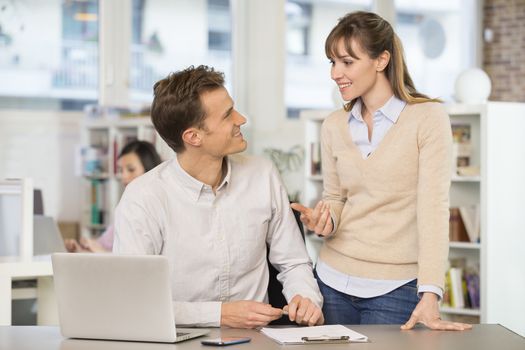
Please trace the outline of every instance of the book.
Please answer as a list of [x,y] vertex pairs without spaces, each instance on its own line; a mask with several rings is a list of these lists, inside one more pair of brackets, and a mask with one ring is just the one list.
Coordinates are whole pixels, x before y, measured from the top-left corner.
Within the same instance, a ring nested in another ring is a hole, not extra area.
[[467,233],[459,208],[450,208],[449,229],[449,237],[450,241],[469,242],[470,240],[469,236]]
[[104,202],[105,198],[104,189],[104,185],[102,181],[98,180],[91,180],[91,218],[90,222],[94,225],[99,225],[103,224],[105,220],[104,216],[105,212],[104,207],[105,206]]
[[452,307],[453,304],[451,292],[451,283],[450,272],[451,271],[447,270],[445,276],[444,290],[442,302],[443,305],[446,306]]
[[320,143],[318,142],[313,142],[310,144],[311,154],[311,160],[310,158],[311,166],[311,175],[320,175],[321,173],[321,168]]
[[462,281],[463,269],[458,267],[452,267],[449,269],[450,279],[451,303],[451,306],[457,308],[465,308],[465,303],[463,289]]
[[469,269],[465,274],[466,286],[470,303],[470,308],[480,308],[480,288],[479,273],[473,269]]
[[465,206],[459,206],[459,212],[467,234],[470,242],[476,243],[480,241],[480,207],[477,203],[473,205]]

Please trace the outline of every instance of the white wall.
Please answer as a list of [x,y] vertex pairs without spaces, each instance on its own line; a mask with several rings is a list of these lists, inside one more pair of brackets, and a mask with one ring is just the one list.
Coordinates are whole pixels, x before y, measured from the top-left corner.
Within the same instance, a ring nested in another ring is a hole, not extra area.
[[79,131],[82,114],[76,113],[33,111],[20,111],[0,110],[0,178],[17,178],[28,177],[32,178],[34,187],[42,189],[45,214],[51,216],[60,221],[78,221],[80,215],[79,202],[80,178],[74,176],[74,158],[75,146],[79,143],[80,135]]

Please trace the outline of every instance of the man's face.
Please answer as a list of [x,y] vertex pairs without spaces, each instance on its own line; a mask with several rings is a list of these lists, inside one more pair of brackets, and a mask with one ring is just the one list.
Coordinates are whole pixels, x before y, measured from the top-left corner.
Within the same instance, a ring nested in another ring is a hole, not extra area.
[[246,124],[246,118],[244,117],[234,109],[234,104],[232,99],[225,88],[219,88],[201,94],[200,98],[204,108],[206,115],[204,122],[205,127],[203,131],[202,146],[202,150],[207,154],[213,156],[220,157],[241,152],[246,149],[247,143],[244,139],[240,129],[241,125]]

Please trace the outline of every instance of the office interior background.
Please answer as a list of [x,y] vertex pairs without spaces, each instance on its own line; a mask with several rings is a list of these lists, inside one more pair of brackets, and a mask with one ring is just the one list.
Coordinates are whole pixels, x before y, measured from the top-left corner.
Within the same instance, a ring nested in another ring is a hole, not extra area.
[[[208,64],[225,73],[227,87],[239,110],[249,120],[242,130],[249,143],[248,153],[266,156],[284,153],[285,160],[294,163],[282,174],[290,194],[304,201],[305,175],[305,123],[301,116],[304,111],[329,111],[340,107],[342,103],[331,79],[329,62],[324,53],[324,39],[339,17],[354,10],[375,11],[390,21],[403,42],[407,63],[418,90],[451,104],[456,103],[455,83],[461,73],[475,67],[483,69],[490,78],[492,88],[488,100],[515,103],[525,103],[525,0],[446,0],[434,2],[410,0],[40,0],[0,0],[0,178],[31,178],[35,188],[42,189],[45,213],[61,223],[81,223],[83,213],[83,179],[79,171],[79,151],[84,145],[85,123],[94,105],[135,110],[147,109],[152,99],[152,84],[169,73],[191,65]],[[494,287],[513,290],[512,295],[525,295],[525,260],[508,261],[509,270],[513,284]],[[525,334],[525,304],[521,301],[509,309],[502,306],[495,315],[511,312],[507,322],[512,329]],[[508,160],[523,174],[525,154],[523,149],[517,158]],[[523,251],[523,246],[510,241],[503,249]],[[525,236],[523,225],[514,225],[513,229]],[[498,315],[486,320],[498,322]]]

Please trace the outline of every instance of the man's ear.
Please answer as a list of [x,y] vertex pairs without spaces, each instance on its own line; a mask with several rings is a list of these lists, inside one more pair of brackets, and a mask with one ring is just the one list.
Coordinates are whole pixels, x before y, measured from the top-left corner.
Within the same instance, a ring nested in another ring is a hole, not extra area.
[[196,128],[191,127],[185,130],[182,135],[182,140],[183,138],[184,143],[188,144],[194,147],[198,147],[201,145],[202,141],[202,136],[200,131]]
[[376,67],[377,72],[381,72],[385,69],[389,62],[391,57],[391,55],[389,51],[385,50],[378,56],[377,61],[377,69]]

